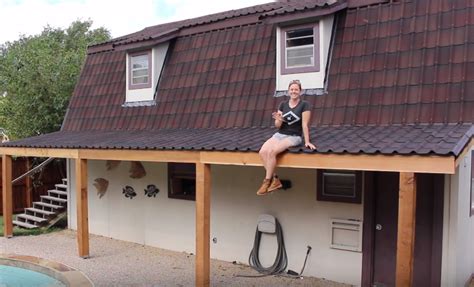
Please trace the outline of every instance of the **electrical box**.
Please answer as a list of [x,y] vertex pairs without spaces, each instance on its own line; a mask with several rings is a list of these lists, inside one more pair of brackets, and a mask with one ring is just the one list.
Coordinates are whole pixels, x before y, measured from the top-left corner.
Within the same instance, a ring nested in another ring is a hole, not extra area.
[[360,252],[362,251],[362,221],[355,219],[346,219],[330,218],[330,247],[336,249]]

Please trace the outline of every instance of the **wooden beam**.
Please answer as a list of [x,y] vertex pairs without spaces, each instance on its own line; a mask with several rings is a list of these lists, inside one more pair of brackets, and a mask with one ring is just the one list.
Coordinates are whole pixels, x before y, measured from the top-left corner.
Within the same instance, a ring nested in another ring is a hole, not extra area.
[[156,150],[110,150],[88,149],[84,149],[79,151],[79,156],[84,159],[101,160],[112,160],[135,161],[162,162],[168,162],[191,163],[199,162],[199,151],[178,151]]
[[46,157],[67,158],[71,158],[73,159],[78,158],[78,149],[65,149],[43,148],[22,148],[4,147],[0,147],[0,154],[12,155],[14,156],[37,157]]
[[[25,188],[26,192],[25,201],[25,206],[29,208],[32,207],[33,198],[32,193],[33,193],[32,186],[32,181],[31,176],[26,176],[25,181]],[[26,172],[30,170],[31,168],[31,161],[29,157],[26,157],[25,163],[26,167]]]
[[396,263],[396,286],[401,287],[412,286],[413,280],[414,253],[415,241],[416,209],[416,177],[414,173],[400,173],[399,205],[398,216],[397,250]]
[[[409,172],[428,173],[455,174],[455,164],[453,156],[445,156],[397,155],[369,155],[363,154],[359,155],[345,154],[302,154],[284,153],[278,160],[278,167],[305,168],[340,169],[353,170],[376,171]],[[247,152],[201,152],[201,163],[229,165],[238,165],[261,166],[261,161],[257,153]]]
[[9,238],[13,236],[13,213],[12,190],[12,157],[8,155],[2,155],[2,189],[3,211],[3,216],[4,226],[3,231],[4,237]]
[[75,159],[76,189],[76,194],[77,206],[76,210],[77,214],[77,229],[78,251],[80,257],[85,258],[89,257],[89,237],[88,214],[88,205],[87,182],[87,160],[83,159]]
[[[455,156],[415,155],[347,154],[297,153],[286,153],[278,158],[278,167],[301,168],[313,168],[376,171],[403,172],[455,174]],[[96,160],[114,160],[133,161],[166,162],[198,163],[228,165],[239,165],[262,166],[258,153],[254,152],[200,151],[156,150],[139,150],[119,149],[115,150],[93,149],[57,149],[13,148],[0,148],[0,153],[10,155],[70,158],[74,159],[78,158]]]
[[210,165],[198,163],[196,166],[196,263],[196,286],[201,287],[205,287],[210,285],[210,207],[211,185],[211,178]]

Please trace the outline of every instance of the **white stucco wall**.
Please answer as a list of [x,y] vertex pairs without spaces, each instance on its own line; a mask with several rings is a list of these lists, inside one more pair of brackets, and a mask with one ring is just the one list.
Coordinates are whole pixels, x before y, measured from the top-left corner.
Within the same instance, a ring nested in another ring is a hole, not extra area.
[[470,204],[471,160],[471,152],[469,152],[460,161],[459,165],[456,169],[455,175],[445,176],[444,216],[443,231],[442,276],[442,286],[463,286],[469,279],[474,270],[474,217],[470,217]]
[[[291,189],[260,197],[254,194],[261,182],[264,172],[262,168],[251,167],[218,166],[212,165],[211,227],[211,239],[215,237],[218,243],[211,243],[211,257],[228,261],[248,262],[248,256],[253,245],[258,214],[267,213],[276,216],[282,225],[289,262],[288,268],[300,272],[306,252],[306,246],[311,245],[313,249],[306,266],[305,274],[351,284],[360,285],[362,262],[362,253],[339,250],[329,248],[330,234],[329,221],[331,217],[363,220],[363,204],[351,204],[316,201],[316,171],[303,169],[280,169],[282,179],[290,179],[293,185]],[[195,202],[167,198],[167,169],[164,163],[143,163],[148,175],[141,179],[132,179],[128,177],[129,162],[122,162],[119,168],[113,171],[106,171],[104,161],[90,161],[88,170],[89,176],[89,221],[91,233],[177,251],[194,252],[195,236]],[[261,245],[261,257],[263,264],[269,266],[273,262],[276,251],[276,238],[264,234]],[[108,190],[103,198],[99,199],[92,184],[96,177],[102,177],[111,181]],[[70,228],[76,229],[75,204],[75,191],[71,188]],[[154,184],[161,190],[155,199],[144,196],[144,188],[149,184]],[[132,200],[125,198],[122,194],[122,188],[126,185],[131,185],[139,194]],[[74,186],[74,179],[70,183]]]

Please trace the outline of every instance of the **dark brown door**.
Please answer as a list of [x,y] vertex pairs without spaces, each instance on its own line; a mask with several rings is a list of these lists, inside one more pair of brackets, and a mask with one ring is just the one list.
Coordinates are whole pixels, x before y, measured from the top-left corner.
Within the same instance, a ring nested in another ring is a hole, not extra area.
[[373,284],[377,286],[395,286],[395,281],[396,253],[397,237],[398,207],[398,197],[399,177],[399,173],[377,173],[374,179],[375,191],[375,222],[374,247]]
[[[376,172],[365,178],[370,181],[366,186],[364,219],[368,225],[364,225],[364,244],[362,286],[394,286],[395,282],[398,206],[399,174]],[[443,175],[417,174],[417,206],[416,217],[414,273],[413,286],[440,286],[441,270],[443,195],[444,180]]]

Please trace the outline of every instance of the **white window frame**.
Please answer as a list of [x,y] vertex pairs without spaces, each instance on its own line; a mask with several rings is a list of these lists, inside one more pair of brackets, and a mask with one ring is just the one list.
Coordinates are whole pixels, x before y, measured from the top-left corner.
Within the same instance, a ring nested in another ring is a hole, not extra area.
[[[129,82],[128,88],[131,90],[136,89],[140,89],[151,88],[152,82],[152,50],[146,50],[148,51],[143,51],[132,53],[129,54],[128,60],[128,76],[129,74],[128,80],[128,84]],[[133,70],[133,58],[137,57],[145,55],[146,55],[148,60],[148,68],[147,66],[148,74],[147,72],[148,81],[145,83],[134,84],[133,81],[133,72],[137,70],[137,69]]]
[[[319,26],[319,22],[314,23],[296,26],[292,26],[281,28],[281,67],[281,75],[288,74],[302,73],[315,72],[320,72],[320,43]],[[298,49],[304,47],[310,47],[313,46],[313,61],[312,65],[292,67],[287,67],[287,50],[293,50]],[[290,31],[299,30],[302,29],[313,29],[313,44],[309,45],[294,47],[287,47],[287,33]]]

